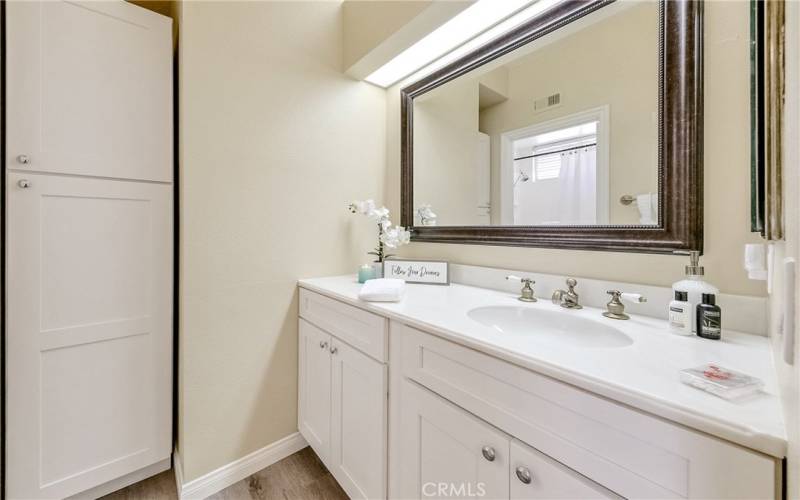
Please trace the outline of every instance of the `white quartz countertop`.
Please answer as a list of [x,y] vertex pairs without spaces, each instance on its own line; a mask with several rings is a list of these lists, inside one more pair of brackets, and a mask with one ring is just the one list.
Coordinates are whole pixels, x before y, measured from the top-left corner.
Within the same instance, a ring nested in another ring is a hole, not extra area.
[[[518,301],[515,294],[458,284],[446,286],[408,284],[405,298],[399,303],[373,303],[360,301],[357,297],[361,286],[353,275],[299,280],[299,286],[375,313],[427,331],[635,408],[778,458],[785,457],[787,442],[769,338],[725,330],[720,341],[671,334],[665,321],[643,316],[634,316],[628,321],[611,320],[602,316],[600,309],[587,307],[581,310],[565,310],[547,300],[529,304]],[[544,341],[535,337],[500,333],[469,318],[466,313],[473,308],[486,306],[515,306],[561,312],[591,319],[617,328],[635,341],[629,347],[597,348]],[[680,383],[679,370],[696,366],[711,362],[761,378],[765,384],[763,393],[737,401],[729,401]]]

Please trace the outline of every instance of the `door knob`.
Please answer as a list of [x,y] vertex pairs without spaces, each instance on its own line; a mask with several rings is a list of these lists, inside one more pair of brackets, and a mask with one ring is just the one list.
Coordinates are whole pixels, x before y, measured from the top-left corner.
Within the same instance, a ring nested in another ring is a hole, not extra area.
[[320,348],[324,349],[328,347],[328,342],[326,341],[320,341],[319,345],[320,347]]
[[485,459],[490,462],[494,461],[496,457],[496,453],[493,447],[488,446],[484,446],[482,449],[482,453]]
[[30,159],[29,156],[22,154],[20,155],[18,155],[17,158],[18,163],[23,164],[28,164],[30,163]]
[[31,185],[30,181],[26,179],[20,179],[17,183],[19,187],[25,189],[25,188],[29,188]]
[[515,471],[517,477],[522,483],[526,484],[530,484],[532,480],[532,476],[530,470],[523,466],[518,466]]
[[331,347],[330,352],[332,354],[337,354],[338,350],[338,348],[334,346],[335,347]]

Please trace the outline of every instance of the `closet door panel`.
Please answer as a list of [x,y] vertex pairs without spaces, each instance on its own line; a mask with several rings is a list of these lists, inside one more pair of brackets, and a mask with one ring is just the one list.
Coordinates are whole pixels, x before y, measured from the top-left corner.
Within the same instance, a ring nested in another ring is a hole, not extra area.
[[9,290],[7,316],[7,454],[8,498],[46,498],[72,495],[170,457],[171,449],[171,319],[172,262],[171,185],[9,172],[7,187],[7,282]]
[[7,115],[10,126],[7,133],[7,166],[19,170],[160,181],[172,181],[172,36],[170,19],[122,1],[86,2],[24,1],[7,3],[7,67],[15,69],[7,74]]

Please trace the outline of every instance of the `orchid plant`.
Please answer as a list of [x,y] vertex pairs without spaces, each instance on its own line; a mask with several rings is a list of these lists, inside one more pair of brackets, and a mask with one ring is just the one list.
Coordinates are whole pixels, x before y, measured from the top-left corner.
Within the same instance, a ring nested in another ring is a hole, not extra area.
[[363,201],[355,201],[349,204],[348,208],[351,213],[358,213],[367,216],[375,221],[378,227],[378,244],[374,251],[367,253],[376,256],[376,262],[382,262],[393,255],[386,254],[386,249],[395,249],[405,244],[408,244],[410,240],[410,232],[401,226],[393,226],[389,216],[389,210],[384,207],[377,208],[373,200],[367,200]]

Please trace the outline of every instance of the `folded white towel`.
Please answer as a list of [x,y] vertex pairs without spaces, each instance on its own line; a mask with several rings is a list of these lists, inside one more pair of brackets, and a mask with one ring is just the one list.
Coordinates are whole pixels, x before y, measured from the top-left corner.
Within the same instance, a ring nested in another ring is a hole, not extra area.
[[652,193],[638,194],[636,197],[637,206],[640,216],[639,224],[643,225],[652,225],[657,224],[657,195]]
[[406,284],[403,279],[383,278],[377,279],[367,280],[363,285],[359,293],[358,298],[363,301],[380,302],[396,302],[402,300],[405,292]]
[[657,224],[659,215],[659,198],[658,193],[651,193],[651,205],[653,224]]
[[767,259],[765,245],[763,244],[745,244],[744,266],[748,274],[749,279],[756,280],[767,280]]

